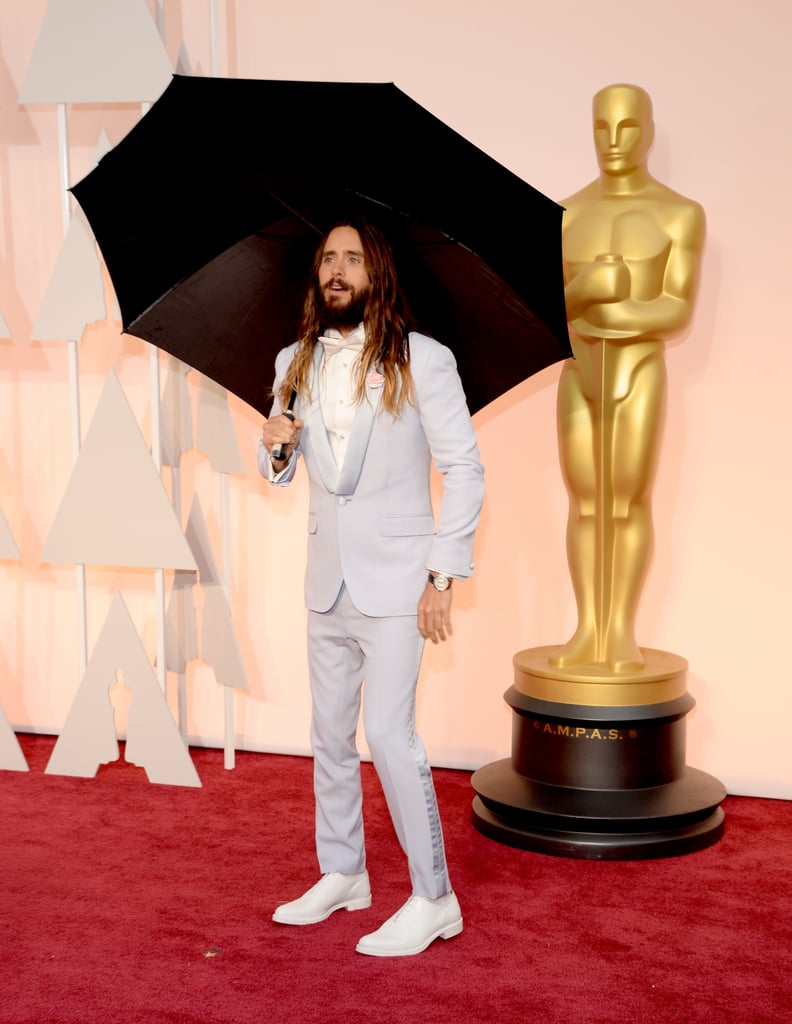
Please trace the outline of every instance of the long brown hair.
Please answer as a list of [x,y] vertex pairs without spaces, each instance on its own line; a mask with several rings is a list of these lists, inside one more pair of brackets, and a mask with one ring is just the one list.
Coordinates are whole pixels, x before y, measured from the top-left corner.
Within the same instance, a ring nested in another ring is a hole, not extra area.
[[297,350],[279,390],[280,404],[285,409],[293,391],[308,397],[314,347],[321,330],[318,272],[328,236],[337,227],[350,227],[357,231],[361,240],[370,287],[364,315],[366,341],[358,363],[358,372],[354,395],[355,401],[360,401],[365,393],[365,379],[370,370],[378,370],[384,377],[382,404],[385,410],[397,416],[405,402],[412,403],[414,399],[414,386],[409,364],[410,357],[408,335],[411,323],[406,301],[397,279],[393,253],[390,245],[380,230],[363,218],[351,218],[337,223],[325,234],[315,253],[312,268],[312,278],[304,303]]

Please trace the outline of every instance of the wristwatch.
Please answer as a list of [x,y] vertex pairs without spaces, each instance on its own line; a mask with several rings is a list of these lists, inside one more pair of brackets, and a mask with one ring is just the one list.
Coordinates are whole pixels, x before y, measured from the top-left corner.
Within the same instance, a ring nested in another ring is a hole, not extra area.
[[438,591],[442,592],[450,588],[452,583],[452,578],[443,573],[437,573],[430,571],[428,574],[428,580]]

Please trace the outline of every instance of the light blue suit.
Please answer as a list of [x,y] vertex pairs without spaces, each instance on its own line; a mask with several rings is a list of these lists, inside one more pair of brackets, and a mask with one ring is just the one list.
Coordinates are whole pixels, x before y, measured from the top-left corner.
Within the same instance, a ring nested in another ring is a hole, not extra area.
[[[401,844],[407,854],[414,894],[436,898],[450,891],[431,773],[421,741],[415,733],[415,692],[423,645],[417,629],[417,607],[430,568],[461,578],[471,575],[473,541],[483,498],[483,475],[474,431],[452,353],[433,339],[414,333],[410,335],[410,365],[415,387],[415,405],[405,404],[397,418],[380,408],[381,387],[369,386],[355,416],[343,465],[337,467],[323,419],[316,385],[309,404],[298,397],[294,414],[305,422],[298,450],[277,482],[284,485],[293,478],[298,454],[304,457],[311,484],[305,593],[309,613],[308,645],[313,703],[312,729],[317,807],[317,849],[321,870],[355,874],[365,868],[358,756],[355,746],[361,682],[366,681],[364,720],[366,736]],[[443,495],[436,527],[429,487],[431,460],[443,476]],[[285,348],[276,359],[275,394],[297,346]],[[269,475],[269,453],[261,446],[258,459],[262,474]],[[318,381],[323,350],[317,344],[313,381]],[[281,411],[276,399],[272,416]]]

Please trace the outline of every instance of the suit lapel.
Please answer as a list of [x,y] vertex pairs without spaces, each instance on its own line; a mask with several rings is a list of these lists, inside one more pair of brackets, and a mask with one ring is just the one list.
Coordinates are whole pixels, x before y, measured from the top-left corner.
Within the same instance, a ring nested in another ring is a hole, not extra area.
[[319,381],[323,350],[321,344],[315,344],[313,356],[313,378],[311,388],[311,404],[306,413],[306,419],[309,427],[312,448],[318,468],[326,489],[331,493],[336,493],[339,475],[339,470],[335,460],[321,410]]
[[337,483],[337,493],[350,496],[355,491],[365,458],[383,387],[373,388],[367,385],[364,398],[358,406],[353,422],[348,445]]
[[311,389],[311,403],[306,413],[306,420],[310,429],[311,444],[318,468],[326,489],[331,493],[350,495],[354,493],[362,469],[383,387],[371,387],[367,384],[364,398],[358,406],[354,417],[348,445],[342,468],[337,466],[321,410],[319,381],[323,354],[322,344],[316,344],[313,356],[313,379]]

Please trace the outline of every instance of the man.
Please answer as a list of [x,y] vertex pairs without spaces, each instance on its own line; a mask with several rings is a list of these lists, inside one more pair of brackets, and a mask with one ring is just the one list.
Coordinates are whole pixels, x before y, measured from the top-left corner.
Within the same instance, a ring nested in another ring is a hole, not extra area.
[[562,467],[571,502],[566,545],[580,619],[574,637],[552,659],[557,666],[605,665],[610,672],[624,675],[642,670],[644,660],[634,636],[635,614],[652,547],[650,495],[659,444],[665,393],[664,341],[687,325],[693,309],[705,224],[702,207],[653,179],[646,166],[654,131],[650,96],[637,86],[620,84],[601,89],[593,99],[594,139],[601,176],[562,203],[564,207],[563,243],[567,310],[575,359],[567,361],[559,383],[558,428]]
[[[310,481],[306,592],[316,811],[316,845],[322,879],[300,898],[277,908],[272,919],[283,924],[308,925],[325,919],[336,910],[367,908],[372,901],[365,862],[359,758],[355,744],[362,682],[365,678],[364,723],[367,741],[409,869],[413,893],[401,910],[357,944],[357,952],[377,956],[414,955],[440,937],[447,939],[462,931],[462,915],[449,881],[437,804],[426,753],[415,731],[415,691],[424,641],[440,642],[450,636],[453,581],[471,575],[473,539],[483,498],[483,476],[475,435],[453,357],[444,345],[408,329],[408,317],[387,240],[372,225],[363,222],[337,224],[319,246],[304,307],[300,341],[282,351],[276,361],[273,416],[264,424],[259,452],[259,470],[277,485],[291,481],[299,453],[304,457]],[[432,457],[445,482],[437,528],[431,507],[429,482]],[[279,413],[296,394],[294,419]]]

